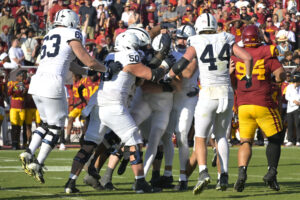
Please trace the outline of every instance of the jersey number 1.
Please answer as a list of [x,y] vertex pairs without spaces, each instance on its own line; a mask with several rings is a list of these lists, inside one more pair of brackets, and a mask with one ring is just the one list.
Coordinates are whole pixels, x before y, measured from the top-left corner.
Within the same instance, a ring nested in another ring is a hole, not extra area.
[[[201,56],[200,57],[200,61],[201,59],[202,63],[209,63],[209,71],[216,70],[217,70],[217,65],[214,63],[218,60],[214,57],[213,52],[213,48],[212,44],[208,44],[205,48]],[[218,56],[218,58],[220,61],[224,61],[226,60],[228,61],[228,65],[227,67],[229,68],[230,50],[230,45],[227,43],[225,43],[220,52]],[[207,57],[207,53],[208,54],[208,58],[204,58]],[[226,57],[225,55],[226,52]]]
[[52,41],[53,40],[55,41],[52,44],[53,49],[54,47],[54,51],[50,52],[52,51],[47,51],[47,45],[43,45],[41,48],[41,58],[42,60],[45,56],[50,57],[54,57],[58,55],[61,41],[61,39],[60,35],[56,34],[53,35],[49,37],[50,36],[46,36],[44,39],[44,43],[45,42],[48,40]]

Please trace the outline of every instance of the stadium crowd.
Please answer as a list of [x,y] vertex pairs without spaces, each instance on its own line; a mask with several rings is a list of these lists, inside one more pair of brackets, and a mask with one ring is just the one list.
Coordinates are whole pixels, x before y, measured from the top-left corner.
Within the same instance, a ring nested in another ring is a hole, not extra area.
[[[157,26],[164,26],[175,36],[176,30],[183,25],[194,26],[198,16],[204,13],[211,13],[217,21],[218,32],[227,32],[235,35],[235,44],[241,44],[242,34],[248,25],[253,25],[259,28],[265,44],[274,45],[278,54],[278,59],[287,71],[287,80],[280,84],[274,83],[272,90],[272,96],[278,107],[284,123],[284,131],[287,130],[287,139],[286,146],[296,145],[300,147],[300,124],[299,120],[300,90],[300,2],[295,0],[287,0],[283,1],[275,0],[185,0],[160,0],[156,1],[150,0],[93,0],[10,0],[5,0],[1,2],[0,33],[0,77],[1,81],[0,102],[0,126],[9,119],[10,125],[10,135],[11,145],[14,150],[28,147],[32,134],[32,124],[38,127],[41,122],[32,97],[28,92],[31,76],[34,75],[41,59],[46,54],[43,45],[43,36],[52,29],[55,18],[62,9],[71,9],[79,15],[82,33],[85,39],[84,44],[89,55],[104,64],[107,55],[114,51],[114,46],[117,36],[131,27],[143,28],[149,32]],[[78,134],[78,129],[73,125],[76,120],[80,125],[80,133],[84,134],[86,130],[84,119],[81,115],[81,111],[86,107],[91,97],[97,90],[101,79],[105,78],[105,73],[98,72],[83,76],[73,73],[66,86],[69,113],[65,128],[65,134],[60,134],[60,150],[66,150],[65,144],[72,143],[72,133]],[[234,114],[228,136],[229,141],[234,145],[239,143],[236,134],[238,130],[239,122],[237,116],[237,109],[234,105]],[[258,128],[257,133],[257,145],[264,145],[264,133]],[[193,143],[193,129],[189,135],[189,140]],[[20,144],[20,134],[24,140]],[[56,47],[54,42],[54,55],[56,52]],[[71,176],[77,176],[72,171]],[[174,46],[176,38],[172,40]],[[173,142],[176,146],[176,137]],[[3,143],[8,144],[8,140]]]
[[[114,1],[84,0],[48,0],[6,0],[1,2],[0,33],[0,45],[1,77],[2,90],[1,94],[2,120],[5,112],[5,107],[10,109],[11,137],[13,149],[20,149],[19,139],[22,125],[23,127],[23,148],[30,141],[31,131],[31,124],[34,119],[39,124],[39,118],[30,95],[18,91],[12,88],[23,82],[28,89],[30,77],[35,73],[35,69],[39,62],[39,55],[41,51],[43,35],[51,28],[56,12],[67,7],[80,14],[82,25],[85,21],[86,41],[86,48],[90,55],[103,62],[107,54],[113,51],[114,42],[117,35],[125,31],[131,26],[144,27],[148,32],[157,25],[165,23],[171,31],[182,25],[194,25],[196,18],[202,13],[211,13],[218,21],[218,31],[225,31],[234,35],[237,43],[241,40],[241,35],[245,26],[251,24],[257,25],[262,32],[266,43],[276,45],[279,53],[278,59],[286,67],[287,71],[293,72],[300,71],[300,21],[299,2],[294,0],[279,1],[269,0],[252,1],[242,0],[203,0],[180,0],[141,1],[137,0],[126,1],[118,0]],[[70,114],[66,128],[66,142],[70,144],[71,133],[78,132],[78,128],[72,129],[74,120],[80,116],[80,112],[87,103],[88,99],[97,89],[100,79],[99,75],[88,77],[81,77],[75,74],[72,82],[66,85],[68,89],[69,108]],[[293,124],[293,118],[289,109],[287,117],[285,117],[287,104],[284,95],[288,84],[284,83],[278,96],[282,110],[282,115],[289,128],[286,146],[300,145],[300,136],[294,132],[299,129],[299,123]],[[10,77],[11,71],[28,65],[26,71],[18,70],[17,76]],[[257,145],[263,145],[263,136],[259,130]],[[234,133],[238,125],[238,121],[233,119],[232,125]],[[233,133],[231,139],[232,144],[239,143]],[[22,109],[21,115],[17,109]],[[193,138],[191,133],[190,144]],[[60,149],[65,149],[64,144]],[[65,142],[62,136],[62,144]]]

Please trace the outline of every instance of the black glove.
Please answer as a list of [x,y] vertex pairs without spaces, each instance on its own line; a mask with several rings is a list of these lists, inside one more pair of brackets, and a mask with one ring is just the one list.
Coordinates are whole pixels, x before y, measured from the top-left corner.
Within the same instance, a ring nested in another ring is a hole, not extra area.
[[163,45],[162,49],[160,51],[161,54],[165,56],[167,56],[169,53],[171,45],[172,40],[171,39],[170,35],[168,34],[162,34],[161,40],[161,44]]
[[248,78],[247,79],[246,75],[240,80],[244,81],[245,79],[246,83],[245,86],[246,88],[250,88],[252,85],[252,77]]
[[173,55],[169,55],[163,60],[168,64],[169,68],[169,69],[176,63],[176,59]]
[[199,88],[194,88],[196,87],[192,88],[195,89],[191,91],[186,94],[188,97],[192,97],[196,96],[199,92]]
[[108,67],[108,71],[106,71],[113,74],[117,73],[123,69],[123,66],[122,65],[119,61],[115,62],[113,61],[109,63],[107,67]]

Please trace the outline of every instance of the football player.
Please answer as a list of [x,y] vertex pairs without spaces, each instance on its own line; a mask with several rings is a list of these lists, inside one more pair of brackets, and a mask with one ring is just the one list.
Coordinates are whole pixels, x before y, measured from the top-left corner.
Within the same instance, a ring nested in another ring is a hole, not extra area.
[[271,75],[275,77],[276,82],[282,82],[285,78],[285,72],[282,66],[277,59],[278,52],[275,46],[271,45],[262,45],[262,38],[259,29],[253,25],[249,25],[244,30],[242,34],[242,40],[244,45],[244,49],[252,56],[254,65],[252,73],[252,87],[248,88],[241,82],[246,73],[245,68],[245,62],[238,58],[232,57],[236,64],[235,71],[235,75],[237,82],[237,99],[240,137],[241,145],[238,152],[238,164],[239,168],[238,177],[234,187],[235,191],[242,192],[244,189],[247,176],[247,169],[252,153],[251,149],[256,129],[259,126],[265,134],[269,141],[266,150],[266,154],[268,162],[268,172],[263,178],[264,182],[271,188],[278,191],[280,188],[277,182],[277,168],[280,156],[281,149],[281,145],[284,135],[281,118],[275,103],[272,98],[272,90]]
[[[174,132],[176,135],[177,143],[179,150],[180,171],[179,184],[173,189],[180,191],[187,190],[187,186],[186,165],[189,157],[188,134],[192,124],[194,113],[195,107],[198,100],[197,96],[199,91],[197,80],[199,74],[198,70],[192,73],[188,71],[189,67],[186,68],[179,77],[182,81],[181,90],[178,92],[174,93],[173,102],[173,106],[172,111],[170,115],[170,119],[166,134],[170,135],[169,138]],[[194,28],[188,25],[184,25],[177,29],[176,34],[176,43],[175,50],[171,53],[179,60],[186,51],[187,39],[192,36],[196,34]],[[165,140],[166,135],[163,138],[164,145],[165,159],[172,159],[172,155],[168,155],[168,152],[172,152],[165,149],[171,145],[166,145],[170,142]],[[196,63],[196,59],[189,65]]]
[[[32,139],[28,149],[19,155],[23,168],[37,179],[40,183],[44,183],[43,170],[44,163],[50,152],[55,146],[64,127],[64,123],[67,116],[67,103],[64,86],[66,75],[71,63],[76,57],[85,65],[91,69],[98,71],[104,72],[108,69],[90,56],[82,45],[82,33],[77,29],[79,22],[79,17],[75,12],[69,9],[64,9],[57,12],[55,17],[54,24],[55,28],[49,31],[47,35],[44,38],[43,46],[41,48],[41,60],[36,74],[32,76],[29,91],[33,98],[39,112],[42,121],[41,124],[33,133]],[[33,161],[33,156],[38,147],[41,147],[37,159]]]
[[231,82],[229,72],[230,58],[231,54],[237,55],[244,61],[246,73],[243,78],[246,82],[247,87],[251,87],[252,57],[244,50],[234,43],[234,36],[226,32],[216,33],[217,27],[216,19],[209,13],[204,13],[197,18],[195,25],[196,36],[189,37],[188,42],[189,46],[180,60],[176,63],[165,77],[167,79],[181,73],[196,56],[199,68],[200,75],[199,77],[202,89],[200,90],[197,104],[195,110],[195,151],[197,160],[199,167],[199,176],[198,181],[193,190],[194,195],[202,192],[205,187],[209,184],[210,180],[207,167],[207,152],[206,139],[209,133],[211,126],[214,125],[214,132],[218,147],[218,151],[222,173],[220,179],[221,189],[226,190],[228,183],[228,164],[229,150],[226,135],[226,130],[231,120],[233,101],[233,90],[231,86]]
[[[139,47],[139,40],[133,33],[125,32],[118,35],[116,39],[115,46],[117,53],[115,53],[115,62],[120,62],[124,68],[118,73],[113,74],[110,80],[104,81],[101,82],[97,93],[97,104],[90,114],[93,115],[99,115],[99,123],[89,124],[81,150],[77,154],[74,159],[69,180],[68,181],[65,186],[65,193],[74,193],[79,191],[75,186],[76,180],[81,171],[83,166],[89,159],[97,145],[102,141],[105,134],[109,128],[120,138],[124,146],[125,151],[129,153],[130,157],[130,161],[137,185],[135,189],[136,193],[145,193],[158,192],[159,190],[151,187],[145,180],[143,169],[141,146],[142,140],[138,132],[138,128],[131,116],[128,109],[128,98],[137,77],[143,78],[155,82],[159,81],[165,75],[165,71],[170,66],[165,61],[161,66],[155,69],[150,69],[141,63],[140,56],[137,50]],[[87,134],[90,132],[95,132],[99,134]]]

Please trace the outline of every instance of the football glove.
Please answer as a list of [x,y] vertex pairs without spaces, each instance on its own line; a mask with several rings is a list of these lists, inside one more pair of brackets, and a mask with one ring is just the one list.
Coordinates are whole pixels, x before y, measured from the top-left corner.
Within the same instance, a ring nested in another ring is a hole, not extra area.
[[167,56],[169,53],[171,45],[172,40],[171,39],[170,35],[168,34],[162,34],[161,41],[161,42],[163,46],[161,50],[160,51],[161,54],[165,56]]
[[123,67],[121,63],[119,62],[120,61],[114,62],[113,61],[109,63],[107,67],[108,67],[108,71],[106,72],[113,73],[111,74],[117,73],[123,69]]
[[247,77],[247,75],[246,75],[240,80],[244,81],[245,79],[246,83],[245,86],[246,88],[250,88],[252,85],[252,77]]

